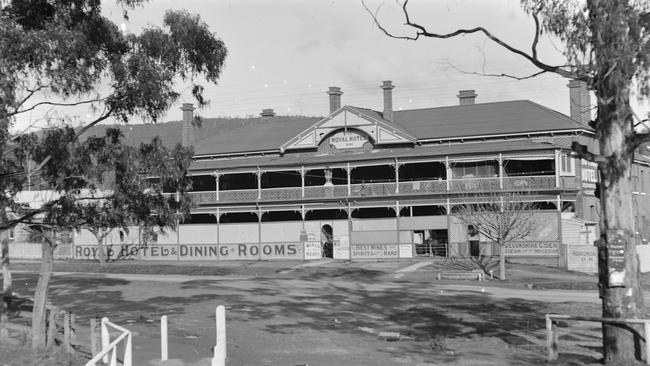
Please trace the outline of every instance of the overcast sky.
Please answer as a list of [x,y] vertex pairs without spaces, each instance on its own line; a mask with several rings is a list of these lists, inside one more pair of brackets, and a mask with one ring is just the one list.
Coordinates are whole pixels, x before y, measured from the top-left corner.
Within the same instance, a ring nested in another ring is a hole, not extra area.
[[[193,13],[198,13],[216,35],[224,41],[229,51],[223,73],[218,85],[209,86],[206,93],[211,105],[199,113],[205,117],[258,115],[263,108],[273,108],[279,114],[322,116],[328,113],[327,87],[336,85],[343,90],[342,103],[382,110],[381,80],[393,80],[394,109],[413,109],[457,104],[457,91],[463,89],[476,89],[478,103],[523,99],[527,99],[568,114],[569,104],[567,81],[554,75],[547,75],[524,81],[464,74],[454,68],[471,72],[529,74],[537,70],[523,60],[501,49],[480,35],[471,35],[449,40],[422,39],[416,42],[390,39],[377,28],[359,0],[210,0],[154,0],[129,13],[129,22],[124,21],[121,8],[112,1],[103,2],[103,13],[118,24],[125,23],[127,32],[138,32],[145,25],[161,25],[164,10],[184,8]],[[484,26],[517,47],[528,50],[533,36],[533,22],[521,9],[518,0],[445,1],[411,0],[412,19],[438,31],[447,31],[460,27]],[[409,33],[408,29],[400,26],[401,18],[400,8],[391,0],[365,0],[373,11],[380,7],[379,19],[396,32]],[[540,48],[541,59],[550,63],[561,62],[561,55],[549,39],[544,39]],[[181,111],[175,105],[166,117],[167,121],[181,119]],[[86,109],[70,111],[82,121],[90,115]],[[191,102],[190,90],[185,90],[180,102]],[[36,113],[29,117],[35,119],[41,117]]]

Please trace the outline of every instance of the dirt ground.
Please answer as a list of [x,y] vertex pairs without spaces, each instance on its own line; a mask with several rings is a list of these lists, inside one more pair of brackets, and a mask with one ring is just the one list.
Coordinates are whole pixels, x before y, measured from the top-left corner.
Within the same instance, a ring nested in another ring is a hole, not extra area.
[[[387,365],[533,365],[546,363],[544,313],[599,316],[600,306],[595,287],[595,276],[568,272],[537,266],[512,265],[510,269],[511,279],[508,283],[467,281],[436,281],[435,274],[444,264],[432,263],[413,271],[400,271],[415,263],[407,262],[355,262],[322,261],[316,264],[269,262],[240,263],[223,266],[204,264],[186,267],[185,272],[177,264],[161,264],[175,267],[172,275],[157,275],[151,263],[131,263],[121,268],[121,272],[141,267],[135,274],[106,273],[56,273],[51,286],[51,303],[76,313],[79,326],[78,339],[88,340],[89,318],[107,316],[112,321],[133,331],[135,365],[155,364],[160,355],[159,321],[161,314],[169,317],[170,356],[179,364],[208,365],[215,339],[215,307],[221,304],[227,307],[228,365]],[[600,325],[586,323],[561,323],[560,328],[560,365],[597,364],[600,358]],[[30,264],[16,264],[19,270],[14,275],[15,291],[29,295],[37,279]],[[70,263],[57,263],[56,271],[64,271]]]

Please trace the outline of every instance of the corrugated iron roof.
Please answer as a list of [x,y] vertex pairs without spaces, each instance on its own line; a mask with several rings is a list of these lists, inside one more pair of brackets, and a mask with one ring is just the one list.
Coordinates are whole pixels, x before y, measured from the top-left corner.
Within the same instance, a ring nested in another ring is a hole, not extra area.
[[474,136],[483,136],[548,131],[556,131],[578,129],[593,130],[588,126],[584,125],[558,112],[526,100],[499,102],[479,104],[398,111],[395,112],[395,120],[419,139],[434,139],[458,138]]
[[[592,130],[587,126],[583,125],[560,113],[530,101],[513,101],[396,111],[394,123],[382,118],[382,113],[367,108],[351,107],[371,117],[394,125],[396,129],[407,132],[420,140],[431,140],[480,136],[516,134],[535,132],[573,130],[577,129]],[[278,150],[281,145],[322,119],[321,117],[295,117],[278,116],[263,118],[204,118],[201,127],[195,127],[195,155],[217,155],[261,151]],[[160,136],[165,146],[171,147],[180,142],[182,134],[182,121],[165,123],[122,125],[116,127],[123,130],[128,144],[137,144],[144,141],[149,141],[155,136]],[[102,134],[106,126],[95,126],[87,135]]]
[[[297,126],[304,125],[308,126],[317,122],[323,117],[283,116],[279,117],[231,118],[202,118],[199,126],[195,126],[195,153],[199,154],[197,150],[203,151],[207,149],[209,153],[234,152],[257,150],[256,146],[266,146],[272,141],[283,140],[284,136],[299,133]],[[171,148],[182,141],[182,121],[173,121],[171,122],[151,124],[103,125],[95,126],[85,133],[82,138],[95,135],[103,135],[108,127],[118,128],[123,131],[127,145],[137,145],[142,142],[149,142],[153,137],[158,136],[162,139],[164,146]],[[255,135],[262,141],[254,145]],[[213,142],[201,143],[205,140],[217,140]],[[267,139],[261,139],[265,133]],[[273,148],[278,149],[279,144]]]
[[195,146],[195,155],[219,154],[236,153],[255,151],[278,150],[281,145],[323,118],[317,117],[308,117],[289,119],[285,117],[273,117],[260,120],[249,125],[215,134],[205,139],[198,142]]

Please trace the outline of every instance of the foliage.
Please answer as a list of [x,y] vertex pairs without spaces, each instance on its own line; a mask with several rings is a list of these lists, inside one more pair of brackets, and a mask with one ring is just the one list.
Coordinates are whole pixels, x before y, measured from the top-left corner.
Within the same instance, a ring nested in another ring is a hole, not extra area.
[[[45,307],[49,281],[51,277],[53,253],[58,243],[57,234],[86,227],[99,238],[100,262],[104,263],[103,235],[118,227],[128,230],[129,226],[141,224],[146,227],[176,227],[179,219],[189,213],[190,201],[185,193],[191,187],[186,173],[191,159],[192,151],[178,145],[172,152],[165,148],[157,137],[150,143],[142,143],[138,148],[122,144],[121,130],[109,128],[103,137],[93,136],[79,143],[75,132],[70,128],[48,130],[40,137],[34,134],[22,136],[20,140],[22,148],[36,159],[44,159],[49,153],[54,155],[38,174],[44,188],[52,194],[54,199],[37,209],[26,208],[18,210],[28,225],[30,231],[42,238],[42,267],[37,286],[32,324],[32,344],[34,348],[41,348],[46,344]],[[164,195],[163,186],[174,191],[176,195]],[[146,177],[155,176],[159,184],[152,184]],[[28,218],[29,210],[38,212]]]
[[[159,138],[155,138],[149,143],[141,143],[139,147],[123,145],[121,130],[112,128],[107,129],[104,136],[92,136],[79,143],[72,128],[48,130],[41,138],[34,134],[23,136],[21,140],[24,149],[37,160],[43,159],[50,153],[54,157],[37,173],[45,189],[55,193],[55,199],[48,205],[41,208],[38,215],[26,220],[27,223],[71,230],[84,226],[95,232],[107,232],[115,228],[122,228],[127,231],[131,225],[141,225],[150,229],[176,226],[179,220],[189,213],[190,200],[186,193],[191,185],[187,172],[192,154],[192,150],[178,146],[171,150],[165,148]],[[164,189],[177,194],[165,194]],[[155,177],[154,182],[146,177]]]
[[179,94],[174,88],[178,80],[191,82],[193,93],[201,107],[207,103],[202,94],[203,86],[197,82],[200,74],[209,82],[216,83],[220,75],[227,52],[224,43],[213,35],[201,19],[184,11],[167,11],[163,20],[164,28],[149,26],[138,35],[122,33],[115,24],[102,16],[100,2],[95,0],[53,1],[33,0],[9,1],[0,11],[0,46],[3,50],[1,69],[2,103],[0,107],[0,119],[12,117],[33,107],[27,107],[30,98],[36,97],[36,93],[52,94],[66,98],[89,97],[102,82],[112,88],[106,96],[87,99],[86,103],[99,103],[105,107],[105,113],[126,121],[134,114],[157,121],[165,110],[178,99]]
[[[99,122],[111,118],[126,122],[134,115],[155,122],[179,99],[178,85],[188,82],[200,108],[209,102],[204,98],[202,81],[216,83],[222,71],[227,51],[223,41],[216,37],[199,17],[183,11],[167,11],[163,20],[163,27],[148,26],[139,34],[121,32],[116,24],[102,16],[100,0],[18,0],[13,1],[0,1],[0,77],[0,188],[4,193],[0,198],[0,208],[15,206],[14,195],[23,189],[27,179],[25,150],[21,149],[9,132],[17,117],[41,107],[64,109],[71,106],[88,105],[98,112],[98,116],[76,131],[77,137]],[[37,163],[37,169],[55,169],[69,154],[65,145],[48,145],[55,149],[50,152],[41,150],[38,158],[29,157]],[[72,131],[66,130],[51,139],[62,138],[69,143]],[[141,5],[143,0],[120,1],[128,8]],[[69,186],[74,189],[75,183],[69,177],[67,182],[58,182],[63,191]],[[6,222],[2,220],[0,228],[6,228],[16,224],[16,220]],[[52,158],[60,161],[47,166]]]

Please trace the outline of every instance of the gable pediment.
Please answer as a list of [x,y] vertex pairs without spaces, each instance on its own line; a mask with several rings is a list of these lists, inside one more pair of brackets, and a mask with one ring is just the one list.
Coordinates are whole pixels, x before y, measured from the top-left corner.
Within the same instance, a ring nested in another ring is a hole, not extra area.
[[299,134],[281,146],[281,151],[290,150],[316,148],[327,138],[338,131],[356,130],[361,132],[368,136],[368,140],[374,145],[403,144],[415,143],[416,138],[399,126],[391,122],[364,112],[365,111],[349,106],[344,106],[330,115]]

